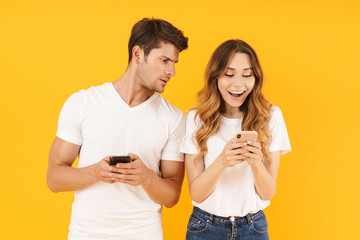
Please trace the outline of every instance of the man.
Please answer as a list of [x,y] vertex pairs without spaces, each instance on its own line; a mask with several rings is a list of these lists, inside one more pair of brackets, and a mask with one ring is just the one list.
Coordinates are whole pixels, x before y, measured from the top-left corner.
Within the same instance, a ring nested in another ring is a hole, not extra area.
[[[184,173],[183,158],[179,151],[184,131],[184,114],[156,93],[162,93],[167,83],[175,74],[174,64],[178,62],[178,53],[187,48],[187,38],[183,36],[182,32],[164,20],[144,18],[133,26],[129,42],[129,62],[126,71],[118,80],[75,93],[65,103],[60,114],[57,133],[50,151],[47,181],[48,186],[53,192],[68,191],[75,191],[75,199],[73,204],[68,239],[72,240],[99,239],[163,239],[161,216],[161,206],[173,207],[179,199]],[[110,155],[129,155],[132,161],[128,163],[119,163],[114,166],[109,164]],[[78,168],[71,167],[77,156],[79,156]]]

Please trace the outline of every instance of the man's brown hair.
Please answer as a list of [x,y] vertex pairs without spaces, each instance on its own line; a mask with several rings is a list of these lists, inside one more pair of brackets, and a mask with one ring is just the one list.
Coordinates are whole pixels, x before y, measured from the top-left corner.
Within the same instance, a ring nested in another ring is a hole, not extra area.
[[153,48],[158,48],[161,42],[169,43],[174,44],[180,51],[187,49],[188,45],[188,38],[184,36],[182,31],[178,29],[168,22],[164,20],[160,19],[155,19],[143,18],[134,25],[132,29],[131,34],[128,45],[129,59],[129,63],[132,58],[132,50],[135,45],[140,46],[144,51],[144,55],[147,56]]

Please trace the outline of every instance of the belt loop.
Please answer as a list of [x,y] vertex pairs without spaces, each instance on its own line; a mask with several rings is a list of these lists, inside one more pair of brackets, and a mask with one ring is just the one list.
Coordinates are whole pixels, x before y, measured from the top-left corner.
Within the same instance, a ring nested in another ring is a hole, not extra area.
[[246,216],[248,224],[252,224],[253,221],[250,214],[247,214]]
[[209,214],[209,218],[207,220],[208,223],[211,224],[212,224],[213,220],[213,214]]

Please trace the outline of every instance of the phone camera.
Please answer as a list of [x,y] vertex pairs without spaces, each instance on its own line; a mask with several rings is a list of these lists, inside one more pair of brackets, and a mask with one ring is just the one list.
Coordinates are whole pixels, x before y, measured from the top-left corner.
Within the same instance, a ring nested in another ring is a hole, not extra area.
[[241,134],[237,134],[237,138],[240,139],[241,138]]

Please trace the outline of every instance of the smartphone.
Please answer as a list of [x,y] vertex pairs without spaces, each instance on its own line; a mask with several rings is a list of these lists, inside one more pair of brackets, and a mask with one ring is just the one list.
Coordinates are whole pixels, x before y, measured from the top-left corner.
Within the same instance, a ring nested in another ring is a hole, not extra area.
[[131,162],[131,157],[127,155],[122,155],[124,156],[110,156],[110,163],[108,164],[112,165],[116,165],[118,163],[127,163]]
[[241,140],[242,141],[246,142],[247,141],[256,141],[257,139],[257,132],[255,131],[241,131],[237,132],[235,136],[236,138]]

